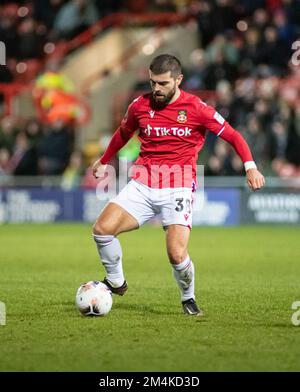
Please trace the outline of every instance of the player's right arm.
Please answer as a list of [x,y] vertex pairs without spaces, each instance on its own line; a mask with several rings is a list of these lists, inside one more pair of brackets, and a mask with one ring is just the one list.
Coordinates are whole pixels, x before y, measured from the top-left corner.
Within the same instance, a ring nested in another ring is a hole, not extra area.
[[102,156],[93,164],[93,174],[96,178],[100,177],[105,170],[108,163],[116,154],[128,141],[134,134],[138,127],[138,123],[135,114],[135,100],[129,107],[120,125],[117,129],[113,135],[111,140],[106,150]]

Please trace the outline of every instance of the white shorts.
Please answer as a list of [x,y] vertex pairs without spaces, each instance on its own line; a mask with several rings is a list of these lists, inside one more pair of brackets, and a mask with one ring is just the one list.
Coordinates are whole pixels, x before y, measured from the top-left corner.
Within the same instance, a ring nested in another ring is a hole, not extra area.
[[192,227],[192,217],[193,193],[192,188],[165,188],[159,189],[155,188],[151,188],[132,179],[121,191],[117,196],[110,201],[119,205],[135,218],[138,221],[139,227],[158,214],[164,227],[169,225],[176,224]]

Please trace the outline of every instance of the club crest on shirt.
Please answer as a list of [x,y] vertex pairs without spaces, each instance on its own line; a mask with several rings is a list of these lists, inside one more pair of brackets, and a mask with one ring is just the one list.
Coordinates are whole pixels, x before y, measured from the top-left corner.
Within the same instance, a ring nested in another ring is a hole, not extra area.
[[185,110],[179,110],[178,113],[177,122],[181,123],[185,123],[187,120],[187,111]]

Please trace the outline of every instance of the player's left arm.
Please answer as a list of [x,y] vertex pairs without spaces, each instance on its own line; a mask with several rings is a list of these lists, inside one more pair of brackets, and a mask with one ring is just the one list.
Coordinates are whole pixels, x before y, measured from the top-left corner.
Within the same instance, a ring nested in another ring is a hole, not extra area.
[[261,189],[264,185],[265,181],[264,177],[257,168],[252,156],[250,149],[245,139],[240,133],[230,126],[230,124],[213,108],[204,104],[201,111],[201,122],[211,131],[232,145],[236,152],[239,156],[244,164],[248,186],[254,191]]

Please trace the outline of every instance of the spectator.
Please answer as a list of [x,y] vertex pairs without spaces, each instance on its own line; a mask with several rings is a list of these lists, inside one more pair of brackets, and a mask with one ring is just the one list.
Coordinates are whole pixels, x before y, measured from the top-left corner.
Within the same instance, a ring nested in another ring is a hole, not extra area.
[[296,165],[300,165],[300,157],[299,153],[300,149],[300,140],[298,136],[291,127],[287,128],[281,120],[277,119],[272,123],[271,132],[271,159],[280,159]]
[[11,170],[14,175],[37,175],[37,162],[36,149],[32,146],[30,144],[25,132],[20,132],[17,136],[16,141],[12,155],[10,161],[10,166]]
[[214,26],[213,21],[214,17],[213,10],[213,6],[211,2],[207,1],[202,1],[200,2],[192,2],[190,9],[191,12],[196,14],[199,34],[200,34],[200,39],[201,47],[205,49],[212,40],[215,34]]
[[264,131],[268,131],[269,125],[271,123],[272,119],[272,111],[270,102],[268,100],[261,98],[260,98],[255,102],[254,107],[255,115],[260,123]]
[[254,68],[260,61],[262,53],[261,40],[260,33],[257,28],[252,27],[246,31],[245,36],[245,41],[240,53],[242,71],[249,75],[253,70]]
[[225,62],[232,65],[236,65],[238,61],[239,57],[239,53],[237,47],[224,35],[219,34],[215,36],[213,40],[209,45],[206,50],[206,56],[209,63],[217,63],[219,60],[221,53]]
[[39,143],[42,136],[42,129],[41,125],[37,119],[36,118],[32,118],[28,120],[24,127],[25,133],[30,143],[33,147],[37,147]]
[[70,190],[75,189],[79,187],[81,181],[82,169],[82,156],[81,152],[77,151],[75,151],[71,154],[70,158],[68,166],[67,166],[62,175],[61,187],[65,190]]
[[258,31],[260,35],[263,35],[264,32],[270,23],[270,19],[269,15],[266,10],[267,9],[261,8],[257,8],[254,13],[253,15],[252,22],[253,28]]
[[0,148],[4,148],[8,150],[11,153],[13,150],[18,130],[16,126],[16,122],[14,118],[10,116],[6,116],[1,120],[0,127]]
[[215,89],[218,82],[225,79],[231,82],[235,79],[236,75],[236,71],[235,67],[225,60],[223,52],[219,51],[216,55],[215,62],[209,65],[207,71],[207,75],[205,80],[205,84],[208,89]]
[[205,165],[205,175],[212,176],[220,176],[222,173],[223,167],[223,163],[221,159],[215,155],[211,155],[208,160],[208,161],[207,165]]
[[98,10],[101,17],[103,17],[112,13],[118,12],[123,6],[123,2],[125,1],[119,0],[95,0],[95,4]]
[[296,37],[295,34],[295,29],[293,24],[289,24],[287,18],[286,14],[283,10],[279,9],[275,12],[274,17],[274,24],[276,28],[278,36],[279,41],[285,46],[289,48],[291,48],[291,46]]
[[0,65],[0,83],[11,83],[13,80],[13,75],[9,67]]
[[44,72],[38,76],[35,82],[35,88],[39,90],[44,90],[45,92],[51,90],[61,90],[65,92],[74,92],[75,88],[73,81],[64,74],[59,71],[60,63],[56,60],[51,60],[46,63]]
[[6,176],[10,174],[10,152],[5,148],[0,148],[0,178],[4,176]]
[[215,0],[216,5],[213,11],[213,24],[215,33],[218,34],[220,33],[223,34],[230,30],[234,29],[238,19],[237,8],[236,8],[233,0]]
[[263,130],[260,122],[256,115],[252,112],[253,113],[249,113],[246,123],[246,130],[245,137],[253,154],[253,157],[257,163],[260,167],[264,163],[266,159],[267,147],[267,140],[266,135]]
[[149,90],[150,90],[149,77],[149,72],[148,68],[142,65],[143,66],[139,66],[136,71],[136,81],[133,87],[132,88],[133,91],[138,92],[138,93],[142,91],[143,92]]
[[70,130],[67,127],[62,121],[55,121],[52,125],[45,129],[45,132],[42,138],[38,147],[38,165],[39,173],[43,175],[56,175],[61,174],[64,170],[66,166],[69,159],[70,153],[72,149],[72,139]]
[[6,55],[8,58],[13,57],[18,57],[18,46],[16,45],[17,39],[17,27],[16,29],[17,24],[16,9],[13,9],[12,12],[7,12],[7,8],[0,10],[0,36],[2,41],[5,42],[6,48]]
[[20,24],[18,28],[18,59],[25,59],[40,58],[42,55],[42,47],[44,38],[41,33],[38,32],[36,21],[32,18],[25,18]]
[[191,53],[190,60],[191,65],[185,74],[185,78],[183,81],[183,89],[190,90],[201,90],[206,89],[205,83],[207,76],[207,61],[205,56],[205,52],[201,49],[197,49]]
[[35,12],[34,13],[36,20],[41,22],[50,30],[52,29],[55,18],[55,17],[59,11],[59,10],[64,2],[64,0],[34,0],[34,8]]
[[215,106],[217,111],[229,122],[235,125],[236,124],[235,113],[236,109],[234,104],[233,103],[233,95],[231,87],[231,84],[226,80],[220,80],[216,86],[217,102]]
[[274,73],[278,75],[283,75],[289,59],[289,50],[279,41],[277,32],[274,27],[267,27],[264,33],[264,39],[263,43],[261,56],[260,63],[264,63],[270,65]]

